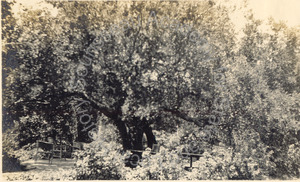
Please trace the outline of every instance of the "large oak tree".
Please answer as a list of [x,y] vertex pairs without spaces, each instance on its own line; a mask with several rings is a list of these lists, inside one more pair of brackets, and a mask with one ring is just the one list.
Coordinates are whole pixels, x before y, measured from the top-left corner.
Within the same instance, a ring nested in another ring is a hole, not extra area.
[[[175,118],[179,119],[183,122],[191,122],[202,128],[208,124],[208,116],[212,109],[212,101],[215,96],[212,76],[212,70],[219,68],[223,60],[232,55],[233,36],[226,10],[220,6],[216,6],[213,2],[156,2],[59,2],[51,3],[60,11],[56,17],[51,17],[49,12],[43,10],[25,11],[17,28],[20,33],[17,40],[21,45],[16,45],[19,66],[11,72],[7,84],[6,97],[6,104],[11,114],[17,117],[30,115],[35,112],[44,116],[51,125],[57,127],[74,125],[74,114],[72,119],[71,107],[75,98],[89,101],[90,105],[84,105],[85,109],[90,108],[94,121],[100,113],[109,118],[119,129],[123,142],[124,149],[132,148],[141,149],[141,139],[144,132],[147,134],[149,148],[156,142],[150,124],[155,123],[172,123]],[[91,65],[86,66],[80,63],[91,59]],[[87,126],[80,126],[80,130]],[[90,52],[91,47],[96,48]]]

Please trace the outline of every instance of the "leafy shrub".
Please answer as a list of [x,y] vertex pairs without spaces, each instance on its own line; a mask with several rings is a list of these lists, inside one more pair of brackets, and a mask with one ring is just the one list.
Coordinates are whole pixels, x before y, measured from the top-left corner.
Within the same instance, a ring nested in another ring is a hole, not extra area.
[[[221,142],[217,145],[211,145],[207,143],[194,140],[195,135],[186,132],[186,128],[180,129],[174,133],[169,133],[162,131],[154,131],[158,142],[161,144],[160,151],[154,155],[150,153],[152,149],[148,148],[143,153],[136,168],[125,167],[125,159],[131,154],[130,152],[124,153],[120,152],[122,148],[120,143],[114,141],[118,141],[114,126],[108,125],[102,127],[97,135],[95,141],[85,147],[85,150],[77,154],[79,160],[76,162],[77,179],[111,179],[134,180],[209,180],[248,179],[270,179],[270,173],[277,167],[271,159],[273,152],[267,145],[262,142],[259,134],[255,131],[250,129],[242,132],[238,131],[233,132],[235,147],[229,147]],[[290,145],[287,155],[286,163],[290,164],[289,169],[294,169],[295,176],[299,170],[299,151],[298,143]],[[190,158],[181,154],[182,151],[191,152],[189,147],[191,142],[198,144],[198,149],[195,153],[199,153],[204,149],[203,156],[193,162],[193,168],[186,171]],[[191,127],[188,131],[194,131]],[[105,138],[102,136],[111,136]]]
[[228,179],[228,176],[230,172],[228,169],[229,169],[231,163],[231,159],[232,151],[224,146],[214,146],[213,148],[204,152],[202,157],[197,161],[193,163],[194,168],[193,168],[191,172],[187,172],[185,178],[191,180],[200,179],[198,180],[217,179]]
[[229,176],[231,180],[232,179],[268,179],[270,175],[270,170],[275,167],[274,163],[270,160],[271,154],[272,156],[272,151],[268,150],[268,146],[263,143],[258,133],[253,130],[249,129],[242,132],[235,133],[235,140],[236,146],[233,152],[232,157],[232,164],[231,168],[232,168],[236,171],[237,175]]
[[[34,159],[36,155],[36,144],[34,143],[32,144],[28,144],[24,146],[18,150],[17,149],[14,153],[14,156],[20,160],[23,161],[31,159]],[[38,158],[42,158],[44,157],[42,153],[38,153]],[[43,149],[38,149],[41,150]]]
[[116,143],[110,142],[111,143],[104,144],[100,147],[95,147],[87,146],[85,150],[78,153],[77,155],[78,159],[75,165],[77,173],[77,179],[94,180],[121,179],[120,172],[120,166],[125,167],[124,162],[124,155],[121,155],[116,147]]
[[289,175],[295,178],[300,178],[300,145],[299,140],[297,143],[293,144],[288,147],[287,155],[287,159],[285,160],[287,168],[288,172],[289,170]]
[[16,130],[14,129],[8,129],[7,131],[3,133],[3,151],[5,151],[8,155],[10,157],[16,157],[14,156],[16,152],[15,151],[19,149],[19,148],[18,144],[19,145],[17,137],[17,134],[15,134]]
[[[121,169],[125,167],[124,160],[125,162],[125,157],[128,153],[123,154],[120,152],[122,148],[120,143],[116,142],[117,134],[115,127],[112,125],[103,126],[105,125],[99,127],[98,133],[94,133],[94,141],[91,143],[84,146],[84,150],[79,152],[75,154],[78,160],[75,165],[76,171],[76,179],[95,180],[103,180],[114,179],[116,180],[121,178]],[[105,136],[111,136],[109,137],[104,137]]]
[[[169,148],[161,147],[160,152],[154,155],[150,154],[151,149],[147,148],[145,152],[143,152],[143,157],[138,164],[136,168],[125,167],[125,160],[132,153],[128,151],[125,153],[120,152],[122,148],[121,144],[115,141],[117,137],[114,125],[106,125],[99,128],[98,134],[95,134],[95,141],[85,146],[85,150],[81,151],[76,154],[78,160],[75,165],[77,174],[77,179],[102,180],[112,179],[135,180],[139,180],[156,179],[160,180],[164,179],[169,180],[174,180],[178,179],[183,175],[184,169],[182,158],[173,150]],[[176,138],[176,143],[180,142]],[[102,137],[109,135],[111,137]]]
[[147,148],[145,152],[143,153],[143,157],[137,167],[133,169],[129,168],[124,168],[122,171],[123,176],[122,179],[127,180],[176,180],[180,179],[180,176],[182,176],[184,172],[184,164],[183,160],[177,153],[173,151],[173,152],[161,146],[160,151],[160,152],[154,155],[150,154],[151,149]]

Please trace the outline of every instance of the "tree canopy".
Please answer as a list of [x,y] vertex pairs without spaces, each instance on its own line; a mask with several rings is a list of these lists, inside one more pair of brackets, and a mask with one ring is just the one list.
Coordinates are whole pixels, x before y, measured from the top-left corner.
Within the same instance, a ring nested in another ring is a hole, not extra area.
[[[250,157],[245,148],[264,144],[263,154],[273,151],[273,157],[278,171],[288,165],[284,160],[290,145],[299,143],[299,106],[300,102],[299,89],[300,78],[299,71],[299,30],[271,20],[269,21],[270,32],[264,32],[259,29],[261,22],[249,14],[242,39],[237,40],[234,28],[229,16],[229,9],[213,1],[187,2],[180,1],[104,2],[57,2],[49,1],[58,11],[58,16],[52,16],[49,10],[25,10],[17,21],[13,19],[10,12],[4,12],[2,16],[3,28],[3,67],[6,75],[4,80],[3,105],[8,119],[15,122],[14,128],[18,128],[18,139],[20,147],[36,140],[45,132],[53,136],[64,134],[72,141],[78,140],[89,141],[87,127],[104,118],[116,125],[122,139],[124,149],[141,149],[141,135],[145,132],[149,141],[149,147],[156,142],[152,128],[160,129],[172,132],[178,127],[189,123],[198,131],[195,135],[199,138],[201,131],[216,128],[212,133],[211,143],[218,141],[226,144],[245,157]],[[81,110],[90,115],[91,122],[79,122]],[[215,115],[221,120],[217,125],[213,125],[211,118]],[[241,145],[248,139],[252,141],[245,146]],[[277,155],[281,155],[279,161],[275,161]],[[216,80],[223,83],[216,86]],[[14,54],[15,60],[10,59]],[[76,131],[81,137],[76,136]]]

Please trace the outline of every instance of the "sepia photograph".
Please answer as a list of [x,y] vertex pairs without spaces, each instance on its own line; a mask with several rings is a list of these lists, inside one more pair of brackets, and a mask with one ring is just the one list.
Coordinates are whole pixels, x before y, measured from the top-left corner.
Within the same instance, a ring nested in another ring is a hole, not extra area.
[[1,60],[2,86],[1,95],[2,149],[1,178],[6,181],[111,180],[300,180],[300,0],[112,0],[1,0]]

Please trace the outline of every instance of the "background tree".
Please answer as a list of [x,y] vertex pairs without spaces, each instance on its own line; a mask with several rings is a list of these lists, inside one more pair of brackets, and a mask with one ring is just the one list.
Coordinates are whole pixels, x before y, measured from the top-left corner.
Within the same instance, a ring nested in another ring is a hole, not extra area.
[[[290,147],[295,145],[299,147],[299,125],[297,121],[299,118],[299,94],[295,89],[298,85],[296,81],[300,75],[296,71],[300,53],[296,53],[299,46],[294,46],[290,47],[291,43],[299,44],[299,37],[296,37],[295,29],[289,28],[284,23],[276,23],[271,20],[267,26],[271,30],[268,32],[262,32],[260,28],[260,22],[256,20],[250,14],[248,21],[244,29],[245,35],[242,39],[240,50],[234,58],[226,63],[229,71],[226,74],[227,89],[225,95],[229,95],[230,111],[230,115],[228,119],[229,128],[229,132],[228,136],[233,137],[232,144],[235,150],[234,156],[244,153],[244,158],[255,158],[265,162],[267,165],[261,168],[267,169],[267,175],[279,178],[284,177],[299,176],[299,171],[295,170],[295,166],[299,166],[299,162],[293,162],[286,160],[289,156]],[[251,161],[244,161],[246,166],[250,166]],[[246,138],[253,141],[242,144]],[[263,145],[260,150],[256,149],[258,145]],[[249,178],[249,174],[244,174],[245,178]],[[250,152],[251,149],[255,149],[255,152]],[[246,129],[250,132],[243,133]],[[270,156],[266,158],[262,156]],[[246,145],[247,147],[241,147]]]

